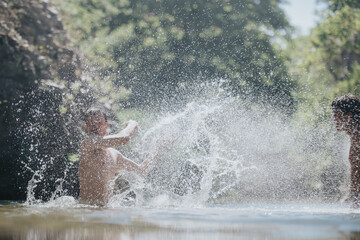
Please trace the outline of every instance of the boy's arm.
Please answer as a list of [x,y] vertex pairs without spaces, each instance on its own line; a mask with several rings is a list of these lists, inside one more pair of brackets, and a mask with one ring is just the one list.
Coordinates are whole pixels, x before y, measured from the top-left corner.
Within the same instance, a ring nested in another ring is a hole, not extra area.
[[143,161],[140,165],[125,157],[120,153],[118,153],[117,162],[118,171],[122,170],[133,171],[137,173],[139,175],[143,177],[147,177],[146,176],[155,165],[157,162],[159,158],[165,149],[167,149],[169,145],[173,143],[175,139],[173,139],[168,142],[159,146],[157,150],[155,155],[150,157]]
[[127,124],[126,128],[121,131],[117,134],[105,136],[102,138],[93,142],[95,148],[107,148],[119,146],[124,145],[129,142],[130,138],[138,127],[138,123],[136,121],[130,120]]
[[[165,145],[163,145],[159,146],[157,150],[155,155],[151,156],[150,156],[145,160],[141,163],[141,167],[146,176],[156,164],[159,158],[165,149],[167,149],[167,148],[169,144]],[[173,142],[172,140],[171,144]]]
[[118,151],[118,155],[116,159],[116,172],[123,170],[134,172],[139,175],[143,177],[145,177],[147,173],[145,173],[141,166],[129,159],[125,157],[119,152]]

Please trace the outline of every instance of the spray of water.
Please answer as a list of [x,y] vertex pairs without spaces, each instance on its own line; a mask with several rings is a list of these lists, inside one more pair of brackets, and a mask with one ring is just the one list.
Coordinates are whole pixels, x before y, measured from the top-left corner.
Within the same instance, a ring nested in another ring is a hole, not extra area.
[[[214,89],[214,83],[202,88],[201,93],[195,96],[183,106],[161,114],[153,112],[157,120],[150,124],[149,129],[142,129],[133,140],[131,152],[124,149],[120,149],[126,156],[135,152],[137,163],[155,154],[160,145],[168,145],[155,167],[145,180],[124,172],[120,174],[130,183],[130,188],[114,196],[110,201],[109,206],[138,205],[182,205],[212,203],[279,202],[332,199],[337,200],[342,196],[341,185],[346,185],[347,180],[344,142],[342,137],[337,134],[330,119],[310,127],[304,126],[300,120],[276,110],[235,97],[227,96],[219,85]],[[34,202],[32,190],[36,184],[35,177],[29,181],[28,202]],[[61,195],[63,180],[59,179],[58,187],[52,195],[52,200]]]
[[158,205],[171,204],[202,204],[207,202],[220,203],[310,201],[339,200],[344,194],[341,189],[347,189],[346,150],[344,138],[335,131],[331,118],[310,126],[303,125],[302,120],[273,109],[225,95],[220,88],[215,95],[212,87],[210,97],[202,89],[202,94],[182,108],[163,115],[148,130],[144,131],[134,140],[136,143],[132,150],[137,152],[140,160],[156,153],[157,147],[175,136],[176,140],[163,154],[157,165],[149,175],[145,185],[138,189],[133,189],[143,201],[138,204],[153,204]]

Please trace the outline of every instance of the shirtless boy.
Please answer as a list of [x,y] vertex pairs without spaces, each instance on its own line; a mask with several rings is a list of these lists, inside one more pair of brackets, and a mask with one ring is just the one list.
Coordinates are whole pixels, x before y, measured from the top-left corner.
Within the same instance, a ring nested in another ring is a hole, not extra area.
[[135,130],[138,128],[138,123],[132,120],[128,121],[125,128],[117,134],[105,136],[108,123],[106,116],[100,109],[92,108],[86,112],[86,123],[85,128],[89,134],[89,138],[83,141],[80,148],[80,157],[79,172],[80,192],[79,199],[81,203],[105,205],[113,194],[113,190],[112,183],[120,170],[132,171],[141,176],[145,177],[155,163],[158,156],[144,161],[139,165],[124,156],[118,151],[112,148],[128,143]]
[[350,182],[350,195],[348,199],[351,201],[354,207],[360,207],[360,99],[353,95],[349,94],[339,97],[335,98],[332,103],[332,107],[337,130],[346,132],[350,137],[351,143],[349,155],[349,160],[351,169]]

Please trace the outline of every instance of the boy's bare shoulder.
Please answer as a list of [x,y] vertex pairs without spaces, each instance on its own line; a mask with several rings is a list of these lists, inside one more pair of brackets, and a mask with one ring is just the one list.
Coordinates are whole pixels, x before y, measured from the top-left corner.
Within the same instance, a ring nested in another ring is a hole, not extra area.
[[80,149],[84,151],[85,150],[87,150],[96,149],[98,145],[97,143],[100,141],[101,141],[102,137],[98,136],[89,136],[89,137],[83,140],[80,145]]

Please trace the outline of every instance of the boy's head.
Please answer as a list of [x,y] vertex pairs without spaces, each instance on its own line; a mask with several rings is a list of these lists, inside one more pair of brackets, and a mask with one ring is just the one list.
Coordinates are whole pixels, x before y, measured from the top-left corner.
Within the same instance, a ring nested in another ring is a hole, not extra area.
[[360,99],[357,97],[351,94],[347,94],[339,97],[336,97],[333,101],[331,106],[332,106],[335,122],[336,120],[336,126],[339,131],[345,131],[349,133],[354,129],[358,129],[360,126]]
[[106,134],[106,130],[108,126],[108,123],[106,115],[100,108],[93,107],[89,109],[88,109],[85,114],[85,123],[86,121],[85,127],[88,132],[94,134],[98,135],[103,136]]

